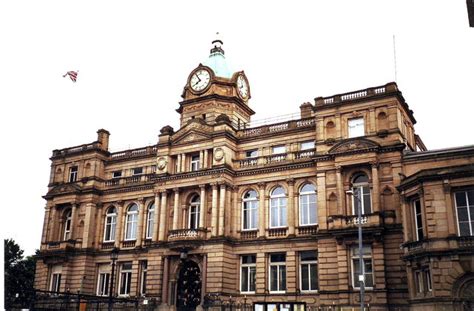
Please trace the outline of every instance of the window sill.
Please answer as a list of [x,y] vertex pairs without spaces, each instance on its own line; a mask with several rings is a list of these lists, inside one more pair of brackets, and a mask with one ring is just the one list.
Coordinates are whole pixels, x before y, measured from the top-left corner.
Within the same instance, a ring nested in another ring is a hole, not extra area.
[[246,291],[240,291],[241,294],[249,295],[253,295],[257,293],[254,291],[244,292]]
[[269,291],[269,294],[284,294],[287,292],[285,291]]

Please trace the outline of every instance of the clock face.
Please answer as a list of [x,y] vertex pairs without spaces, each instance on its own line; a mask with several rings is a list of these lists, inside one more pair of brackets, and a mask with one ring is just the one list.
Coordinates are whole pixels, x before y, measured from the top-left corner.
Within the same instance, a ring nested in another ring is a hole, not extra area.
[[210,81],[210,72],[204,69],[199,69],[201,70],[196,71],[192,76],[189,84],[193,91],[200,91],[206,88],[208,85]]
[[244,99],[247,99],[249,95],[249,89],[248,84],[246,80],[243,75],[239,75],[237,79],[237,87],[239,95]]

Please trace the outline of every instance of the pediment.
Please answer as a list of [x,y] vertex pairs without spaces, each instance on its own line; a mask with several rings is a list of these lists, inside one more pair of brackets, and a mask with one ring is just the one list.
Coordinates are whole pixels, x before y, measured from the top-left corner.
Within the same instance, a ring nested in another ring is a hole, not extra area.
[[54,186],[49,192],[48,190],[47,196],[63,194],[72,193],[82,192],[82,188],[79,185],[75,184],[62,184],[60,185]]
[[381,146],[379,144],[373,141],[363,138],[353,138],[338,143],[331,148],[328,152],[328,154],[335,154],[348,152],[361,151],[367,151],[377,149]]
[[172,142],[175,144],[184,143],[194,141],[206,140],[211,138],[212,127],[202,122],[189,122],[186,126],[182,128],[171,137]]

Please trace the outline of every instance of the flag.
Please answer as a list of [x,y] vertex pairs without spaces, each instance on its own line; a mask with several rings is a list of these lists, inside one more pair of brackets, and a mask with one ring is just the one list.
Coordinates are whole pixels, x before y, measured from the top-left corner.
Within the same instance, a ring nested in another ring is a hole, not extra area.
[[65,75],[64,73],[63,77],[69,76],[72,81],[75,82],[76,82],[78,73],[80,71],[76,70],[78,71],[68,71]]

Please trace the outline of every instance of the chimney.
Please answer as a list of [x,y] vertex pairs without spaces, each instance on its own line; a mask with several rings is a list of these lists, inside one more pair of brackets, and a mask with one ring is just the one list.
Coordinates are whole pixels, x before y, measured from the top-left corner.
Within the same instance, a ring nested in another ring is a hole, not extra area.
[[307,102],[300,105],[300,109],[301,119],[308,118],[312,117],[313,107],[311,103]]
[[97,140],[100,144],[102,149],[106,151],[108,151],[109,142],[109,138],[110,134],[107,130],[103,129],[99,129],[97,132],[98,136]]

